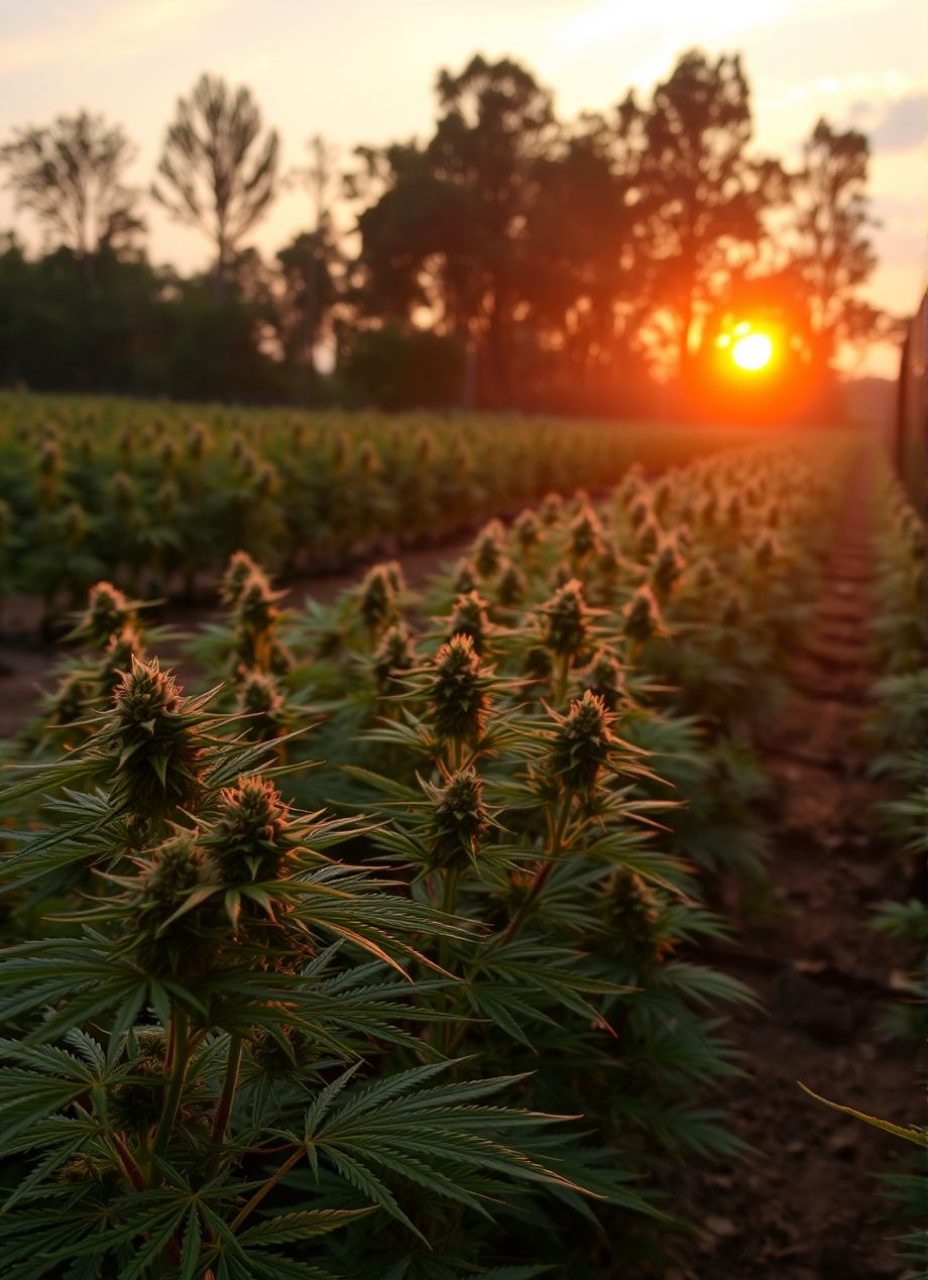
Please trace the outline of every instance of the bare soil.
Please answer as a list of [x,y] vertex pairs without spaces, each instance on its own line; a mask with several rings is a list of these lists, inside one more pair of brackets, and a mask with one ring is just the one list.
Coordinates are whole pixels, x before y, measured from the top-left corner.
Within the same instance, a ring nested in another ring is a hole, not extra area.
[[866,475],[858,471],[850,484],[826,565],[817,617],[791,664],[791,695],[764,745],[763,756],[775,789],[768,809],[775,840],[770,870],[775,896],[770,911],[743,926],[736,946],[710,958],[721,968],[748,982],[762,1001],[760,1010],[739,1012],[728,1028],[743,1056],[744,1076],[726,1087],[720,1102],[732,1112],[733,1128],[757,1153],[746,1161],[724,1161],[689,1174],[678,1209],[697,1226],[696,1236],[664,1280],[876,1280],[905,1274],[892,1252],[893,1231],[876,1179],[905,1157],[904,1144],[815,1102],[799,1089],[799,1080],[826,1098],[899,1122],[911,1122],[921,1114],[913,1048],[887,1032],[884,1013],[902,978],[900,949],[868,927],[874,906],[885,898],[906,898],[909,875],[875,831],[873,807],[882,795],[868,774],[859,734],[873,676],[867,661],[872,567]]

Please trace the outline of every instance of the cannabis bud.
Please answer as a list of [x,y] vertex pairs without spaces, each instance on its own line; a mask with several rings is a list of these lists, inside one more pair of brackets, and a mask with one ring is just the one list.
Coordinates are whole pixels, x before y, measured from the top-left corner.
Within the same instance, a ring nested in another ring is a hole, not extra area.
[[89,589],[87,607],[73,634],[75,638],[85,639],[102,650],[109,640],[125,627],[136,623],[135,614],[124,594],[109,582],[100,581]]
[[133,508],[137,499],[137,490],[135,482],[132,477],[123,471],[118,471],[113,474],[109,484],[110,495],[114,508],[123,516]]
[[244,669],[239,674],[239,684],[237,698],[237,708],[248,717],[244,729],[245,736],[252,741],[270,741],[280,736],[283,728],[283,697],[278,688],[274,676],[261,670]]
[[262,570],[247,552],[240,550],[232,554],[222,580],[219,591],[222,602],[229,609],[237,606],[246,585],[251,579],[264,577]]
[[665,947],[660,935],[660,906],[655,894],[640,876],[633,872],[622,869],[605,888],[605,921],[614,953],[634,967],[651,964],[659,960]]
[[619,507],[628,510],[636,500],[640,497],[644,480],[644,473],[640,463],[634,463],[626,472],[616,491],[615,496]]
[[487,612],[488,602],[480,596],[478,592],[473,591],[465,595],[461,595],[456,599],[448,627],[449,637],[462,634],[471,638],[475,652],[479,654],[484,651],[491,628]]
[[542,501],[539,514],[541,523],[548,527],[554,526],[561,520],[563,509],[563,501],[560,495],[556,493],[549,493]]
[[507,559],[502,563],[496,589],[496,602],[504,608],[511,608],[520,604],[525,598],[528,588],[526,580],[524,575],[517,565]]
[[613,740],[610,728],[611,717],[600,697],[588,690],[579,698],[572,701],[568,713],[564,716],[551,712],[558,723],[548,760],[551,772],[559,781],[564,792],[588,797],[593,791],[603,768],[608,762],[611,744]]
[[274,785],[258,777],[249,777],[222,791],[219,798],[219,815],[203,841],[210,854],[222,882],[227,885],[239,885],[276,879],[280,876],[294,845],[290,832],[288,809]]
[[374,654],[374,671],[378,687],[382,692],[388,689],[392,684],[400,682],[404,674],[414,666],[415,658],[410,633],[403,623],[399,623],[390,627],[383,635]]
[[198,757],[191,717],[186,714],[180,690],[171,674],[162,671],[156,659],[148,663],[133,657],[130,669],[121,676],[115,691],[112,717],[104,735],[111,741],[116,759],[112,799],[115,806],[144,821],[167,817],[178,809],[189,807],[199,789]]
[[396,598],[403,584],[398,566],[391,563],[375,566],[369,571],[361,584],[358,609],[363,625],[374,636],[396,619]]
[[624,676],[621,666],[613,654],[604,649],[597,652],[594,656],[584,675],[585,688],[601,700],[607,711],[615,713],[626,696]]
[[125,673],[131,669],[134,660],[144,659],[144,642],[140,632],[133,624],[127,623],[114,634],[107,641],[98,673],[98,677],[101,693],[107,697],[111,696]]
[[60,681],[58,687],[47,703],[45,714],[46,723],[50,726],[64,727],[82,719],[93,699],[94,689],[86,671],[81,670],[68,673]]
[[474,547],[474,562],[478,573],[484,577],[490,577],[496,574],[499,569],[503,556],[503,548],[505,532],[500,520],[491,520],[483,529],[479,535]]
[[277,621],[278,613],[275,602],[278,597],[270,588],[266,577],[261,573],[250,578],[244,585],[237,604],[235,622],[237,626],[253,634],[263,634],[272,630]]
[[634,642],[641,643],[646,642],[655,634],[663,630],[663,624],[658,603],[651,589],[647,585],[637,589],[623,608],[623,634]]
[[473,767],[467,767],[452,774],[443,787],[428,787],[434,803],[427,837],[432,869],[460,870],[475,861],[481,837],[489,826],[489,817],[483,801],[483,782]]
[[569,554],[573,562],[577,564],[581,563],[598,550],[601,544],[601,524],[590,507],[583,507],[575,517],[569,528]]
[[209,866],[195,831],[181,831],[158,846],[140,876],[140,892],[134,929],[140,962],[146,970],[157,975],[195,972],[201,968],[210,951],[204,932],[204,904],[190,904],[195,893],[209,883]]
[[668,537],[660,546],[651,568],[651,584],[657,598],[663,601],[667,598],[683,572],[684,564],[674,539]]
[[543,622],[543,642],[553,653],[563,656],[574,656],[581,650],[587,638],[590,624],[590,612],[584,601],[582,585],[575,577],[567,582],[557,590],[550,600],[541,607]]
[[475,742],[483,734],[489,709],[488,673],[481,665],[471,637],[467,635],[457,634],[441,647],[435,657],[431,686],[428,691],[428,718],[440,740]]
[[621,561],[614,543],[610,540],[605,540],[598,550],[595,561],[596,572],[606,585],[613,585],[618,577],[621,566]]
[[275,603],[282,595],[272,590],[267,576],[259,569],[244,580],[239,589],[233,616],[234,640],[232,658],[233,671],[239,667],[269,671],[282,675],[292,666],[292,656],[278,640],[275,633],[280,614]]
[[655,512],[660,520],[667,512],[673,496],[673,489],[672,482],[665,475],[652,489],[652,499]]
[[195,462],[201,461],[205,456],[210,444],[210,432],[204,423],[195,423],[192,428],[188,440],[187,449],[188,457]]
[[517,544],[523,553],[528,552],[540,542],[541,532],[538,519],[533,511],[526,509],[517,516],[512,527]]
[[654,555],[657,550],[660,540],[660,530],[654,518],[648,518],[637,529],[635,540],[635,551],[642,559],[648,559]]
[[255,494],[258,498],[266,499],[274,495],[280,487],[279,474],[274,464],[268,461],[264,461],[256,469],[253,482]]
[[452,585],[456,595],[467,594],[478,589],[480,582],[480,577],[473,562],[466,557],[462,557],[456,564]]

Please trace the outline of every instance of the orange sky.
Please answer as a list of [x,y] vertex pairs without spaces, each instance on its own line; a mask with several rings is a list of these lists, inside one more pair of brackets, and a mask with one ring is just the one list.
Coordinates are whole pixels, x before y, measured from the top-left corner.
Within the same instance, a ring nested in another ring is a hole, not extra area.
[[[646,94],[685,48],[697,43],[713,53],[741,50],[753,89],[759,148],[795,160],[799,142],[822,113],[839,125],[856,124],[871,135],[874,154],[871,179],[880,265],[869,296],[897,313],[911,312],[926,281],[926,119],[928,51],[928,6],[918,0],[653,0],[643,5],[621,0],[260,0],[0,0],[0,136],[17,124],[41,122],[83,106],[122,122],[139,145],[137,181],[148,183],[176,95],[186,92],[203,69],[251,84],[268,120],[282,131],[286,165],[305,163],[304,141],[318,131],[344,147],[427,134],[433,110],[432,86],[438,66],[461,67],[473,52],[518,57],[554,90],[561,115],[612,106],[632,84]],[[172,225],[157,208],[148,208],[152,256],[189,270],[206,264],[210,248],[194,232]],[[281,198],[255,238],[265,252],[279,248],[305,222],[305,197],[295,190]],[[0,229],[12,225],[28,237],[28,223],[0,193]],[[894,374],[895,352],[873,351],[863,370]]]

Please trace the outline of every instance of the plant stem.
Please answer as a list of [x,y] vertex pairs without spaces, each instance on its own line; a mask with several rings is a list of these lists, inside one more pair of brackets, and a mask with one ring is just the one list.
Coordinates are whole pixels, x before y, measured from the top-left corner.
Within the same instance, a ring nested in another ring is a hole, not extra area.
[[[544,885],[562,851],[566,829],[570,818],[572,797],[569,793],[563,798],[555,826],[551,836],[549,853],[538,868],[525,898],[514,914],[505,930],[487,944],[489,948],[505,944],[515,937],[526,919],[528,912]],[[444,1044],[445,1053],[450,1056],[454,1054],[466,1034],[466,1024],[461,1023],[450,1037],[446,1037]],[[469,966],[464,979],[465,985],[473,980],[479,968],[479,960]]]
[[251,1213],[298,1162],[305,1153],[305,1147],[299,1146],[291,1155],[257,1191],[235,1217],[230,1225],[230,1229],[234,1233]]
[[528,892],[499,939],[501,944],[507,943],[518,933],[530,909],[544,885],[557,859],[562,851],[564,835],[570,817],[571,797],[568,793],[563,800],[554,831],[551,838],[551,845],[548,855],[536,871]]
[[[231,1113],[238,1079],[243,1049],[242,1037],[232,1036],[229,1043],[226,1067],[222,1090],[215,1115],[212,1130],[212,1141],[218,1147],[222,1142]],[[210,1163],[210,1173],[214,1172],[213,1164],[218,1163],[219,1151],[213,1153]]]
[[180,1103],[189,1062],[187,1038],[187,1015],[176,1009],[172,1016],[171,1039],[171,1054],[172,1072],[153,1146],[153,1156],[158,1157],[163,1156],[169,1141]]
[[133,1187],[137,1191],[143,1191],[145,1187],[145,1182],[140,1169],[129,1149],[124,1132],[120,1131],[113,1134],[113,1141],[126,1174]]
[[448,915],[453,915],[455,910],[457,892],[460,876],[460,870],[446,870],[443,877],[443,887],[441,907],[442,912]]
[[[454,915],[458,886],[461,874],[459,870],[446,870],[443,874],[443,887],[441,907],[442,912],[447,915]],[[443,933],[439,939],[439,964],[443,970],[448,971],[449,950],[450,939]],[[446,1052],[451,1030],[450,1023],[436,1028],[437,1033],[444,1045]]]
[[557,673],[554,685],[554,702],[557,708],[561,706],[565,698],[569,676],[570,654],[560,654],[557,661]]

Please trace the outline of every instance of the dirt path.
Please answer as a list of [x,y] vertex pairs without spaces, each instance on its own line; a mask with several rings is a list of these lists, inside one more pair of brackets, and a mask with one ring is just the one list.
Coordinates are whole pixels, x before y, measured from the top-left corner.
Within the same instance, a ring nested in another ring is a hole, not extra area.
[[[19,613],[10,609],[10,620],[19,634],[18,638],[0,638],[0,740],[12,736],[27,722],[37,708],[41,690],[50,688],[54,682],[54,669],[67,651],[62,645],[38,639],[38,607],[35,601],[25,601]],[[342,571],[299,577],[286,584],[285,607],[300,609],[310,597],[319,603],[330,603],[344,590],[357,584],[369,564],[392,558],[400,559],[408,584],[416,590],[444,565],[454,561],[470,546],[472,538],[468,536],[442,546],[403,550],[395,556],[381,555]],[[174,599],[160,611],[156,621],[188,634],[223,616],[219,605],[198,601],[190,606]],[[158,656],[176,668],[182,680],[194,674],[189,661],[183,657],[179,643],[159,645]]]
[[874,832],[871,810],[880,793],[866,775],[867,756],[856,742],[873,673],[867,669],[867,624],[870,614],[871,553],[867,476],[860,467],[851,478],[825,574],[817,617],[791,667],[791,698],[765,744],[764,757],[774,784],[774,846],[771,869],[777,904],[770,916],[743,929],[740,956],[715,958],[716,964],[748,982],[763,1002],[763,1010],[739,1015],[730,1029],[744,1057],[745,1078],[726,1087],[720,1103],[732,1109],[735,1131],[759,1152],[754,1160],[721,1164],[694,1176],[681,1208],[700,1228],[695,1247],[666,1280],[875,1280],[904,1274],[892,1253],[885,1204],[873,1179],[899,1156],[896,1142],[807,1098],[796,1085],[801,1081],[825,1097],[902,1122],[920,1115],[912,1050],[885,1034],[881,1021],[900,955],[867,926],[875,903],[904,893],[901,871]]

